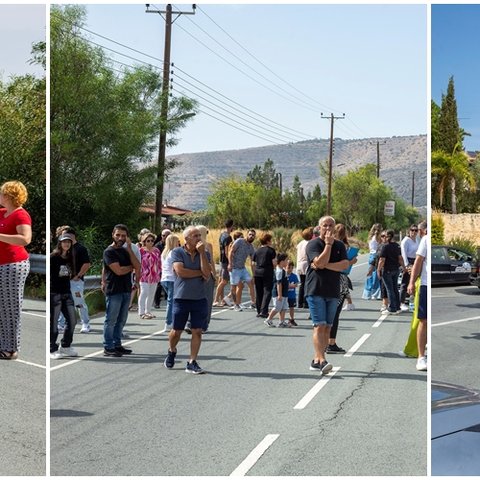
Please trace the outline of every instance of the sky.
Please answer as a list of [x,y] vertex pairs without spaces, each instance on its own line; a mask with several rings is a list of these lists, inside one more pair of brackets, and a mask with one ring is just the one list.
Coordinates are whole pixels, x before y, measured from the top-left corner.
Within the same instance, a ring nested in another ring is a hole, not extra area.
[[[171,60],[175,65],[173,77],[174,95],[182,93],[200,100],[200,111],[179,134],[180,143],[167,151],[167,155],[193,152],[248,148],[330,136],[330,120],[321,118],[345,114],[345,119],[335,121],[334,136],[345,139],[427,134],[427,22],[425,5],[265,5],[253,4],[231,5],[198,5],[195,15],[180,15],[173,24]],[[91,41],[134,57],[130,59],[116,53],[108,52],[116,61],[127,64],[151,63],[161,68],[164,48],[164,19],[158,14],[146,13],[145,5],[91,5],[87,5],[86,29],[159,59],[153,59],[131,51],[91,33],[84,32]],[[192,11],[191,4],[173,5],[173,12]],[[164,9],[166,4],[151,4],[151,9]],[[115,68],[122,70],[122,66],[116,62]]]
[[22,75],[26,74],[43,75],[43,69],[38,66],[31,65],[28,63],[31,57],[31,52],[32,44],[41,41],[45,41],[46,29],[46,9],[45,5],[10,5],[0,4],[0,78],[7,80],[13,75]]
[[472,135],[466,138],[464,142],[465,150],[480,151],[480,91],[478,87],[480,75],[480,64],[478,60],[480,48],[480,38],[478,34],[480,19],[480,5],[432,5],[432,98],[437,104],[441,103],[442,93],[446,93],[449,77],[454,76],[455,92],[459,122],[462,128]]

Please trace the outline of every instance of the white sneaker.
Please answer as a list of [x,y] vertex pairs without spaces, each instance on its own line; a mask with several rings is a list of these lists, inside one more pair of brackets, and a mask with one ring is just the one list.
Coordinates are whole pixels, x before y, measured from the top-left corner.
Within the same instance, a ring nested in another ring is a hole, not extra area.
[[89,333],[91,330],[91,326],[88,324],[82,324],[82,326],[80,332],[81,333]]
[[353,303],[349,304],[347,303],[342,309],[342,310],[351,311],[355,310],[355,307]]
[[224,303],[228,305],[230,307],[231,307],[235,304],[234,303],[230,297],[226,296],[223,299]]
[[51,352],[50,354],[50,358],[53,359],[58,359],[62,358],[62,357],[58,351],[54,351],[56,352]]
[[427,371],[427,361],[426,357],[419,357],[416,364],[416,369],[419,371]]
[[404,304],[403,303],[400,307],[400,309],[402,312],[406,312],[409,311],[409,306]]
[[62,357],[74,357],[78,356],[78,352],[72,347],[60,347],[58,351],[59,355]]
[[388,308],[386,306],[382,305],[381,309],[380,307],[380,312],[383,313],[384,313],[388,312]]
[[239,312],[243,311],[242,307],[239,305],[234,305],[234,311]]

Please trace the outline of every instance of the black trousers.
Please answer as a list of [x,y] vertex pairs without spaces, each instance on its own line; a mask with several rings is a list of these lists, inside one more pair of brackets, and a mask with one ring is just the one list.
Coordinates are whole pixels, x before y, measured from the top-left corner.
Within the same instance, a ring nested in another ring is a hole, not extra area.
[[308,305],[305,299],[305,294],[304,296],[305,288],[306,275],[302,274],[299,275],[300,279],[300,283],[298,295],[298,308],[308,308]]
[[273,275],[268,275],[267,277],[263,277],[257,276],[254,277],[256,297],[256,305],[257,313],[263,315],[268,315],[268,310],[270,302],[272,297],[273,283]]
[[58,339],[58,319],[61,311],[66,320],[64,333],[61,342],[61,347],[70,347],[73,337],[76,322],[74,302],[71,293],[62,294],[52,293],[50,295],[50,352],[52,353],[58,350],[57,337]]

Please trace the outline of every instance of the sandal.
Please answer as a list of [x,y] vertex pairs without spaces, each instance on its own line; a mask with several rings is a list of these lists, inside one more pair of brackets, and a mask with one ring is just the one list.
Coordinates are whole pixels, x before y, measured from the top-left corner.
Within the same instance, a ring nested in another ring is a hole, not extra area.
[[14,360],[18,358],[18,353],[16,352],[12,352],[0,351],[0,360]]

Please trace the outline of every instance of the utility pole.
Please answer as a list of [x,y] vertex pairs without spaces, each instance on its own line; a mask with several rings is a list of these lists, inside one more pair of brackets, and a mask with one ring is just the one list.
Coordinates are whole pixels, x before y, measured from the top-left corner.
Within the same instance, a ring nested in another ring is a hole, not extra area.
[[[376,141],[377,162],[376,175],[378,180],[380,177],[380,142]],[[378,194],[377,192],[376,205],[376,222],[379,223],[379,205]],[[382,144],[386,144],[386,141],[383,141]],[[375,144],[372,142],[370,142],[370,144]]]
[[332,181],[333,159],[333,141],[334,121],[340,119],[345,119],[345,113],[340,117],[335,117],[332,112],[331,117],[324,116],[321,112],[321,119],[331,119],[330,138],[329,163],[328,172],[328,179],[327,202],[327,207],[326,214],[329,215],[331,214],[331,195]]
[[415,182],[415,173],[413,170],[412,175],[412,197],[411,202],[412,208],[414,205],[414,200]]
[[166,140],[168,121],[168,110],[170,70],[171,37],[172,27],[175,20],[183,14],[187,15],[191,15],[195,14],[196,4],[192,6],[193,12],[175,12],[176,17],[172,21],[172,5],[168,4],[165,11],[155,10],[150,10],[150,4],[146,4],[147,9],[145,13],[156,13],[161,15],[165,20],[165,38],[164,49],[162,90],[161,121],[157,169],[157,177],[155,207],[155,213],[153,225],[154,231],[160,231],[161,226],[163,198],[166,156]]

